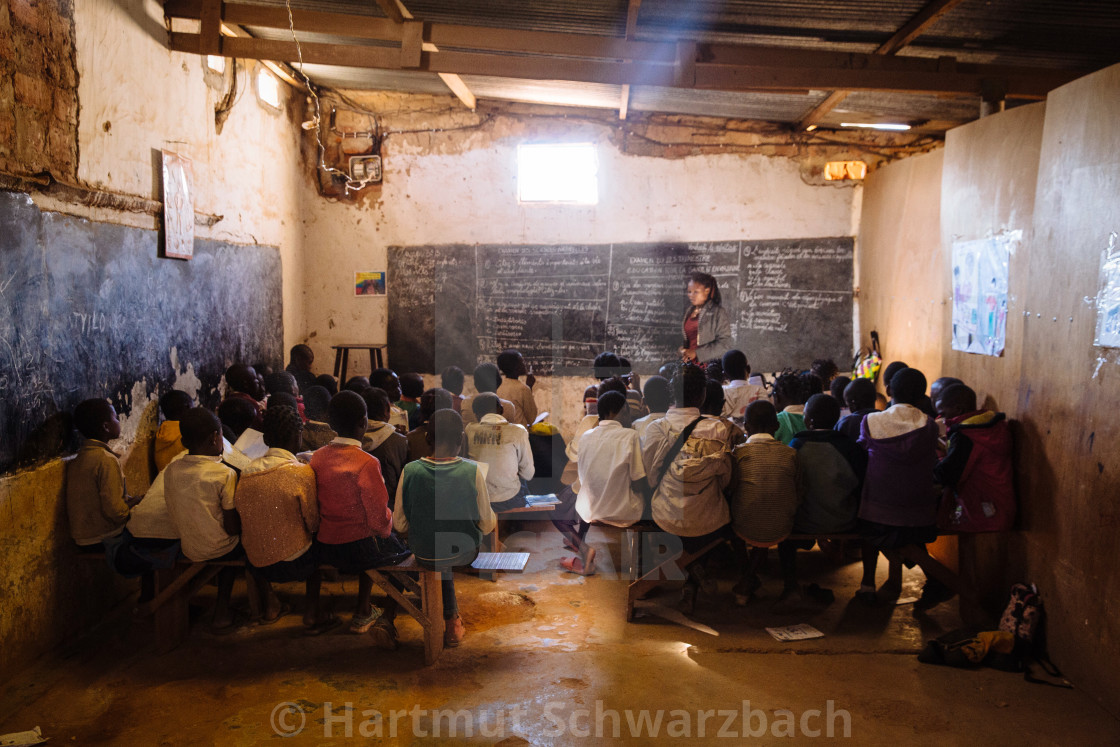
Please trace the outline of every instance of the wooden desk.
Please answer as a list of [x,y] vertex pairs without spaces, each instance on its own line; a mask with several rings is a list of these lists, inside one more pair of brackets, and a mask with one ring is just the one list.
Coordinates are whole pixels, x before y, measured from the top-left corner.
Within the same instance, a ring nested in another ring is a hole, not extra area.
[[371,370],[383,367],[383,361],[382,350],[386,348],[387,344],[340,344],[331,346],[336,352],[334,368],[334,375],[338,381],[340,391],[346,383],[346,372],[349,360],[349,354],[351,350],[369,350]]

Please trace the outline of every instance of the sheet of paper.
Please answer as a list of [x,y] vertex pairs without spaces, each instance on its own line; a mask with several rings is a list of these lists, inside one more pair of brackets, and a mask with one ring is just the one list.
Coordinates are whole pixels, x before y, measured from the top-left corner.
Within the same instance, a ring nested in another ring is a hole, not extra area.
[[777,627],[767,627],[766,630],[774,638],[779,641],[791,641],[804,640],[824,637],[823,633],[807,623],[787,626]]

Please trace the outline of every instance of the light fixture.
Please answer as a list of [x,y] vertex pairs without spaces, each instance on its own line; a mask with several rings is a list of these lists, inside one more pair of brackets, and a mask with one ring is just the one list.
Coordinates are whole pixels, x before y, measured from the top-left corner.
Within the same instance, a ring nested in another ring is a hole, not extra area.
[[840,126],[844,127],[861,128],[892,131],[906,131],[912,128],[909,124],[889,123],[858,123],[842,122]]
[[806,133],[807,132],[811,132],[815,131],[818,127],[819,126],[815,124],[811,124],[805,128]]

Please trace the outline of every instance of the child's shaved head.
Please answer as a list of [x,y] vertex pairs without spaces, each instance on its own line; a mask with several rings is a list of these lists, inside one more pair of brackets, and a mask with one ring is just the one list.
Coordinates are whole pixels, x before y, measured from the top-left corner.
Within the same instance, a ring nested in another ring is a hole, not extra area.
[[772,435],[778,431],[779,427],[776,410],[773,404],[765,400],[757,400],[748,404],[745,413],[745,423],[749,434],[753,435],[763,433],[767,433]]
[[974,390],[963,384],[955,384],[946,388],[941,394],[937,406],[938,410],[944,417],[949,418],[957,417],[964,414],[973,412],[977,410],[977,398]]
[[181,436],[183,444],[191,451],[195,451],[205,446],[215,433],[221,433],[221,423],[214,413],[203,407],[195,407],[185,412],[180,421]]
[[832,429],[838,421],[840,416],[840,403],[830,395],[821,393],[811,396],[805,406],[804,417],[807,424],[812,429]]

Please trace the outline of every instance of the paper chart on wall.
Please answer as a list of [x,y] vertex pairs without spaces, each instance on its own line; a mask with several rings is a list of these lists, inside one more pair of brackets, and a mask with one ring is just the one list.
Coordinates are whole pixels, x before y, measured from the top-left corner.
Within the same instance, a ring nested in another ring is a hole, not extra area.
[[1097,323],[1094,344],[1101,347],[1120,347],[1120,249],[1117,245],[1117,233],[1110,234],[1108,250],[1103,251],[1101,257],[1100,284],[1097,296]]
[[1019,237],[1015,234],[979,240],[954,242],[952,254],[953,265],[952,272],[953,303],[952,330],[952,348],[959,351],[996,356],[1003,354],[1006,341],[1006,327],[1008,304],[1009,259],[1013,242]]

